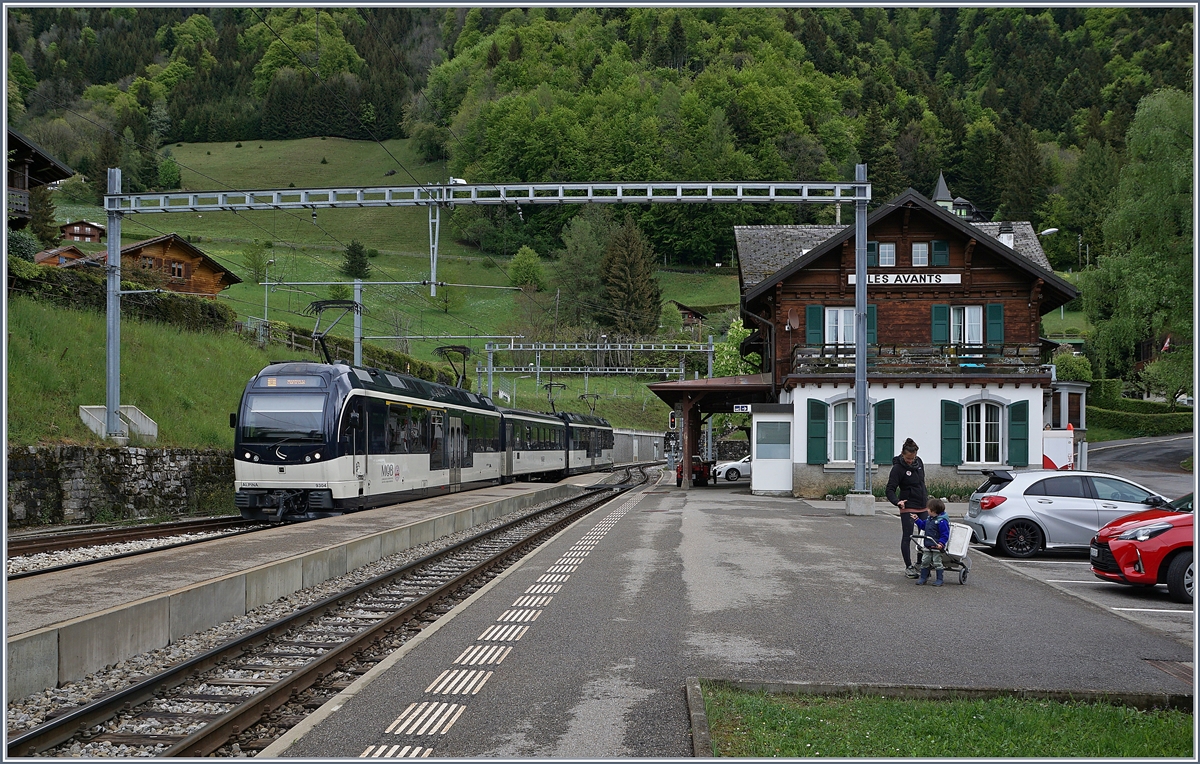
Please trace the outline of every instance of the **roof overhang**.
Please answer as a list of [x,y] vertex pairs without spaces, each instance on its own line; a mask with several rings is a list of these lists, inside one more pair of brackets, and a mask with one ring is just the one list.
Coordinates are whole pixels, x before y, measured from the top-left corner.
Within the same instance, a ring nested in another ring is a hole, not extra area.
[[649,389],[672,409],[686,399],[698,405],[702,411],[716,413],[733,413],[733,405],[775,403],[770,374],[757,374],[655,383],[648,385]]

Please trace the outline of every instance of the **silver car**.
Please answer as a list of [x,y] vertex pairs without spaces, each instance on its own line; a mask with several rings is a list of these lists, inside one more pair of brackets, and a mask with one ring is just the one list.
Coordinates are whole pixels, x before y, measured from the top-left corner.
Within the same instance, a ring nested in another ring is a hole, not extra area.
[[731,481],[738,481],[742,476],[751,476],[751,456],[747,456],[735,462],[726,462],[717,464],[714,471],[716,478]]
[[1087,548],[1098,529],[1121,516],[1167,504],[1167,500],[1142,486],[1120,477],[1100,472],[1038,470],[1017,473],[998,470],[984,470],[987,481],[970,496],[965,523],[972,529],[976,542],[996,547],[1000,552],[1013,557],[1030,557],[1042,549],[1072,547]]

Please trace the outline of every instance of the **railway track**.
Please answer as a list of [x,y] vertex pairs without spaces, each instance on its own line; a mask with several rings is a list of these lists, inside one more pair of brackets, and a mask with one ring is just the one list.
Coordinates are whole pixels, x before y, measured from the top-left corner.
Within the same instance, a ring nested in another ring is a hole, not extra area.
[[[21,535],[8,538],[6,547],[7,565],[6,577],[9,581],[141,554],[200,543],[237,533],[252,532],[269,526],[245,520],[240,517],[222,517],[126,527],[109,527],[93,530]],[[173,538],[182,540],[132,549],[122,546],[130,543]],[[78,552],[78,555],[56,555],[61,552]],[[96,549],[96,554],[86,554],[84,550]],[[45,559],[26,560],[35,556],[44,556]],[[84,555],[82,559],[59,560]]]
[[138,756],[171,756],[242,755],[264,748],[384,657],[559,530],[647,479],[643,468],[627,469],[621,485],[602,485],[581,497],[557,503],[475,535],[320,600],[284,617],[73,710],[65,710],[29,732],[8,735],[8,756],[78,755],[80,743],[105,743],[114,750],[101,755]]

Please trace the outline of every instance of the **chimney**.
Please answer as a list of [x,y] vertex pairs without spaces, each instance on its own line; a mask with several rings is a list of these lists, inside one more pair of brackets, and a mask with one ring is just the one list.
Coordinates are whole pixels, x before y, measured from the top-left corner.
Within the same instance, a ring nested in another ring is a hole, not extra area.
[[1003,222],[1000,224],[999,235],[999,240],[1011,249],[1014,245],[1014,239],[1013,224],[1010,222]]

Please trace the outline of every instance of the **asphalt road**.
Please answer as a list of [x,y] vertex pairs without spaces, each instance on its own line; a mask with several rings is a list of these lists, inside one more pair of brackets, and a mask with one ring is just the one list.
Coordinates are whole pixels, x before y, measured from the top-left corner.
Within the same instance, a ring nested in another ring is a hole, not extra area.
[[[944,588],[918,587],[903,575],[899,551],[900,521],[889,513],[857,517],[789,498],[752,496],[748,484],[731,490],[676,490],[672,481],[585,518],[478,593],[476,598],[339,702],[339,708],[278,755],[321,759],[396,754],[405,745],[420,745],[439,757],[684,757],[692,755],[684,687],[687,677],[782,681],[951,685],[997,688],[1181,693],[1191,687],[1152,661],[1180,665],[1192,661],[1193,649],[1172,635],[1126,618],[1005,562],[971,551],[967,585],[950,576]],[[449,694],[438,688],[476,647],[511,646],[502,661],[478,666],[492,673],[469,694]],[[422,732],[407,731],[406,715],[422,703],[454,705],[452,721],[434,723]],[[571,565],[569,576],[545,601],[527,601],[560,565]],[[511,622],[528,627],[516,638],[498,639],[493,630]]]
[[1187,458],[1194,455],[1194,436],[1190,434],[1089,443],[1088,456],[1088,470],[1105,472],[1125,477],[1161,494],[1169,499],[1175,499],[1195,490],[1195,473],[1186,471],[1180,465]]

